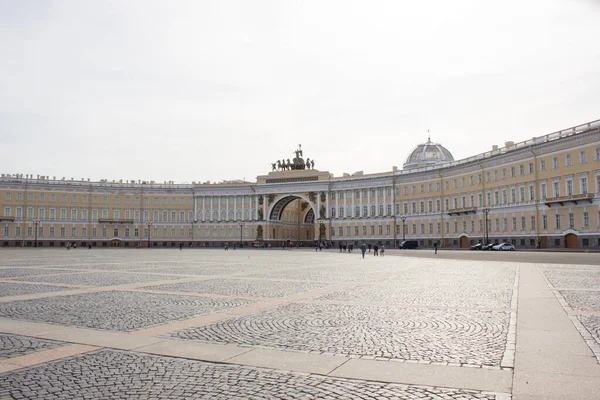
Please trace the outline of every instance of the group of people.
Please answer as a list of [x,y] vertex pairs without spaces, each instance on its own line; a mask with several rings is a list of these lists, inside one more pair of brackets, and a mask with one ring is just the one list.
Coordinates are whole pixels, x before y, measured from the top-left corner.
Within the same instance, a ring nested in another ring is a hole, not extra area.
[[369,244],[367,245],[363,243],[361,246],[361,251],[363,259],[364,258],[367,251],[367,248],[369,253],[373,250],[373,255],[375,256],[379,256],[379,255],[384,256],[385,250],[385,246],[383,245],[382,244],[380,248],[377,244],[373,245]]

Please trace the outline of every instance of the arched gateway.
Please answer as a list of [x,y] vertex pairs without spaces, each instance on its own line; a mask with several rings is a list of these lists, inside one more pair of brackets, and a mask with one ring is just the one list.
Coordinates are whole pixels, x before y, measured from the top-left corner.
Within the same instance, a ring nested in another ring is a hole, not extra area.
[[268,225],[268,235],[270,240],[288,242],[286,241],[304,243],[316,239],[315,234],[316,206],[310,198],[308,193],[303,194],[297,193],[295,194],[272,194],[267,197],[270,202],[267,221]]

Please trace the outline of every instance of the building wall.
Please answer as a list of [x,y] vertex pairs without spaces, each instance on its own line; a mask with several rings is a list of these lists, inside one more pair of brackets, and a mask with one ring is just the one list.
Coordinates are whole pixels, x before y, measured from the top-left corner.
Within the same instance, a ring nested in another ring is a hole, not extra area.
[[394,171],[378,174],[324,179],[319,171],[319,182],[277,183],[213,184],[191,185],[91,182],[8,176],[0,177],[0,246],[34,245],[37,225],[39,244],[58,246],[68,241],[109,245],[116,239],[123,245],[140,245],[167,246],[193,242],[202,245],[218,245],[239,240],[250,241],[256,238],[260,225],[266,240],[310,241],[316,238],[319,229],[303,222],[308,208],[302,208],[303,199],[296,200],[285,207],[281,221],[268,221],[268,207],[266,196],[294,192],[315,195],[309,205],[326,222],[326,239],[335,241],[395,243],[405,238],[419,240],[424,248],[435,243],[448,247],[458,247],[483,241],[485,236],[485,209],[488,209],[489,241],[510,241],[520,248],[545,247],[565,247],[565,235],[576,233],[578,248],[600,248],[600,129],[595,127],[551,140],[533,138],[533,144],[503,151],[488,157],[411,171]]

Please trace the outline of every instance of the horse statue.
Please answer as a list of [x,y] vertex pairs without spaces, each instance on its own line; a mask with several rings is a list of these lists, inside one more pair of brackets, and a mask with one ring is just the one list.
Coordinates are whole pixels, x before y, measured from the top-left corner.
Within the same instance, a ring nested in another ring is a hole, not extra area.
[[277,164],[275,163],[270,164],[272,165],[272,171],[275,171],[277,166]]
[[311,162],[310,158],[307,158],[306,161],[306,168],[310,169]]

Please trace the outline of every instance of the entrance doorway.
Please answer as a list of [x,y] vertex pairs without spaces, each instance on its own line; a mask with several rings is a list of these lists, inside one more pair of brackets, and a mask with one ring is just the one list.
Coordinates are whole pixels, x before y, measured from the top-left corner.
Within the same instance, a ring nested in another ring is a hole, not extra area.
[[461,238],[460,236],[460,248],[468,248],[468,238],[466,236],[462,236]]
[[578,239],[576,235],[572,233],[570,233],[565,236],[565,247],[568,248],[577,248],[578,246]]
[[111,242],[110,246],[113,247],[121,247],[121,240],[117,239],[112,239]]

